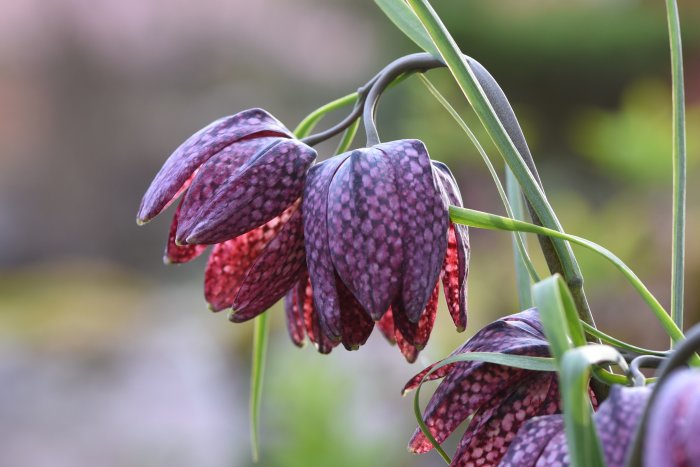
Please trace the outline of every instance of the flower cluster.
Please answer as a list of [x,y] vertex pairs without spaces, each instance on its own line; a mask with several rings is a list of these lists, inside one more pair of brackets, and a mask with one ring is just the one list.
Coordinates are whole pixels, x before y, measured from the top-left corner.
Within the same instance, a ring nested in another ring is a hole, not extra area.
[[376,324],[390,341],[397,342],[404,356],[412,362],[427,342],[435,318],[441,277],[450,313],[458,330],[466,328],[466,279],[468,271],[469,247],[467,227],[450,223],[448,209],[450,204],[462,206],[461,196],[451,173],[444,164],[431,161],[424,144],[416,140],[398,140],[344,153],[312,166],[317,153],[264,110],[252,109],[215,121],[185,141],[168,159],[145,194],[138,215],[139,223],[150,221],[182,193],[182,198],[173,218],[165,256],[166,262],[184,263],[200,255],[208,245],[214,245],[205,271],[205,297],[213,310],[233,309],[230,319],[237,323],[256,317],[284,296],[289,332],[294,344],[303,345],[305,334],[325,354],[340,342],[349,350],[363,346]]
[[[499,464],[522,425],[530,418],[558,413],[561,407],[556,373],[535,371],[476,361],[467,361],[445,365],[427,376],[427,380],[444,378],[429,402],[423,417],[426,425],[437,442],[441,443],[464,421],[472,417],[453,458],[453,466],[473,465],[494,466]],[[452,354],[472,352],[499,352],[504,354],[546,357],[550,355],[549,347],[536,309],[528,310],[502,318],[486,326]],[[418,428],[409,442],[409,449],[416,453],[425,453],[434,447]],[[404,388],[404,392],[415,389],[431,370],[430,366],[410,380]]]

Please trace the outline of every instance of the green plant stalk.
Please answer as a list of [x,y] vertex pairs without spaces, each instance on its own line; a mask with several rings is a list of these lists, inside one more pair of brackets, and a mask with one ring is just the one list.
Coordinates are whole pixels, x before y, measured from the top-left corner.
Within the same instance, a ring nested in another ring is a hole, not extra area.
[[593,411],[588,394],[589,383],[592,365],[607,363],[618,363],[623,369],[627,367],[625,361],[617,351],[611,347],[602,345],[592,345],[568,350],[562,358],[559,377],[560,391],[562,396],[564,420],[571,465],[575,467],[605,467],[605,463],[602,448],[593,420]]
[[668,356],[668,352],[664,351],[657,351],[643,348],[627,343],[605,333],[591,326],[586,323],[582,322],[582,325],[586,333],[595,337],[602,341],[621,349],[636,353],[640,355],[652,355],[662,357]]
[[254,320],[254,331],[251,374],[251,380],[249,416],[252,457],[254,462],[257,462],[259,458],[259,441],[258,437],[261,399],[262,395],[263,381],[267,344],[269,331],[268,313],[263,313]]
[[[508,134],[459,48],[427,0],[407,0],[430,36],[459,86],[517,179],[528,201],[544,226],[559,231],[563,230],[543,191]],[[566,242],[555,240],[553,244],[565,279],[575,299],[580,319],[594,326],[594,321],[583,291],[583,279],[578,265],[570,247]]]
[[[650,308],[664,329],[674,342],[682,340],[684,335],[663,307],[645,285],[627,265],[609,250],[589,240],[545,227],[474,210],[450,206],[450,216],[452,221],[470,226],[492,230],[519,231],[554,237],[585,247],[603,256],[615,266],[631,284]],[[700,359],[696,356],[694,362],[700,365]]]
[[[521,309],[529,308],[533,306],[531,291],[531,282],[528,273],[529,268],[534,268],[530,259],[527,254],[527,245],[524,236],[519,232],[512,235],[513,251],[516,283]],[[515,177],[510,169],[506,166],[505,170],[506,176],[506,188],[508,199],[513,213],[508,216],[518,220],[524,220],[524,207],[520,187]],[[540,281],[539,277],[532,277],[533,281]]]
[[679,14],[676,0],[666,0],[667,17],[670,43],[672,78],[673,128],[673,209],[672,274],[671,316],[678,327],[683,329],[684,268],[685,254],[686,184],[686,140],[685,117],[684,86],[682,48]]
[[351,145],[355,137],[361,122],[361,118],[357,118],[353,123],[344,133],[338,146],[335,153],[339,154],[343,153],[347,151]]
[[[476,137],[469,127],[454,108],[425,75],[424,73],[419,73],[418,76],[429,91],[435,98],[447,111],[468,137],[479,153],[489,172],[493,180],[508,216],[512,218],[516,217],[499,177],[489,157]],[[519,256],[524,259],[522,264],[525,268],[525,283],[529,296],[530,282],[527,275],[535,282],[540,280],[539,276],[527,252],[527,249],[523,240],[518,233],[513,233],[514,247],[518,249]]]
[[296,137],[301,139],[309,135],[319,121],[327,114],[334,111],[352,104],[356,102],[358,98],[358,93],[354,92],[334,100],[318,108],[305,117],[297,126],[293,132]]
[[543,357],[536,357],[516,355],[509,355],[496,352],[471,352],[469,353],[454,355],[443,360],[436,364],[422,379],[416,390],[414,397],[414,414],[418,424],[422,432],[447,464],[452,463],[450,458],[430,432],[423,420],[420,405],[420,390],[423,384],[430,375],[440,368],[447,365],[458,362],[473,361],[479,361],[515,367],[535,371],[556,371],[555,363],[553,358]]

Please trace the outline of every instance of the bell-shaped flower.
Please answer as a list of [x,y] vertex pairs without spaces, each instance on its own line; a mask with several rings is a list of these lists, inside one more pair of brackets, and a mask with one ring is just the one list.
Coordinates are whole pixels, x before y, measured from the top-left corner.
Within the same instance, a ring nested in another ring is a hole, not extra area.
[[644,466],[673,467],[700,466],[700,445],[698,441],[700,432],[700,372],[696,369],[675,370],[667,376],[668,380],[660,387],[655,402],[650,406],[645,438],[644,461]]
[[186,140],[166,161],[144,196],[138,215],[139,223],[147,222],[161,212],[181,193],[183,197],[173,217],[165,255],[166,262],[180,263],[189,261],[202,253],[206,244],[214,244],[205,272],[205,296],[212,309],[216,311],[231,307],[235,310],[232,321],[244,321],[257,315],[279,300],[294,284],[305,267],[303,228],[300,205],[306,173],[317,155],[313,149],[293,138],[291,132],[263,109],[251,109],[215,121]]
[[452,316],[459,331],[466,327],[466,281],[469,253],[467,228],[451,226],[447,207],[451,203],[461,205],[461,197],[452,176],[443,164],[432,164],[424,144],[416,140],[399,140],[341,154],[314,166],[309,171],[303,199],[303,211],[308,271],[313,301],[323,333],[332,341],[341,341],[349,349],[364,344],[373,327],[373,322],[378,321],[383,332],[400,342],[405,355],[412,361],[425,343],[432,327],[437,306],[438,280],[442,277]]
[[[452,465],[458,466],[475,465],[497,465],[521,426],[529,419],[536,416],[553,414],[560,411],[560,402],[556,373],[527,370],[484,362],[471,361],[448,364],[428,376],[428,380],[444,378],[429,402],[423,416],[426,425],[437,442],[441,443],[468,417],[472,417],[454,455]],[[472,352],[499,352],[504,354],[546,357],[551,354],[536,309],[532,309],[502,318],[486,326],[452,354]],[[432,444],[418,428],[409,442],[409,449],[416,453],[423,453],[432,449]],[[404,392],[415,389],[433,366],[427,368],[407,383]]]
[[[601,405],[593,417],[607,467],[624,467],[643,412],[651,394],[650,387],[627,387],[616,385],[612,387],[608,397]],[[499,465],[506,467],[529,467],[559,465],[569,465],[569,456],[563,418],[560,414],[533,418],[523,425],[510,445],[506,454]],[[669,463],[669,457],[660,457],[661,462],[647,465],[661,467],[675,465],[680,466],[691,465],[682,463],[677,464]],[[671,434],[665,430],[658,436],[657,444],[666,445]]]

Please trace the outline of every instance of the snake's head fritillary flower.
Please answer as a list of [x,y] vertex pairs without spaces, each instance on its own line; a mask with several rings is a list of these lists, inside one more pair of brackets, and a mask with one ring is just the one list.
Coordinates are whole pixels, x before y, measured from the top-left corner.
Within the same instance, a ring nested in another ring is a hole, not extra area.
[[308,271],[314,304],[322,331],[332,341],[340,341],[348,348],[356,348],[364,343],[378,320],[383,332],[398,341],[407,359],[413,360],[430,335],[437,307],[438,284],[441,274],[452,315],[459,330],[466,326],[466,282],[469,246],[466,228],[451,226],[448,209],[450,203],[461,205],[461,196],[447,167],[433,164],[423,143],[416,140],[399,140],[340,154],[309,169],[303,200],[303,212]]
[[[553,414],[560,411],[560,401],[556,373],[527,370],[483,362],[472,361],[447,364],[428,376],[428,380],[443,378],[427,406],[423,417],[426,425],[438,443],[442,443],[461,423],[471,416],[471,420],[454,456],[452,465],[458,466],[475,465],[494,466],[498,464],[518,431],[525,421],[536,416]],[[551,354],[536,309],[532,309],[502,318],[486,326],[452,354],[472,352],[499,352],[504,354],[546,357]],[[423,453],[432,449],[432,444],[418,428],[409,442],[409,449],[416,453]],[[432,367],[428,367],[408,382],[403,392],[415,389]]]
[[650,406],[645,439],[644,460],[644,466],[674,467],[695,466],[700,465],[700,444],[697,437],[700,432],[700,372],[696,369],[675,370],[669,374],[664,386],[659,388],[659,392],[654,403]]
[[290,131],[263,109],[251,109],[215,121],[186,140],[166,161],[144,196],[138,215],[138,223],[144,223],[156,216],[182,193],[182,198],[173,218],[165,254],[165,262],[182,263],[191,260],[202,253],[207,244],[215,244],[205,271],[205,297],[214,311],[233,307],[232,321],[244,321],[257,315],[279,300],[294,284],[305,265],[302,219],[300,205],[306,173],[316,156],[315,150],[293,138]]
[[[601,405],[593,417],[597,432],[600,439],[607,467],[624,467],[643,412],[651,394],[651,387],[627,387],[616,385],[611,388],[609,396]],[[524,424],[511,444],[500,465],[506,467],[533,467],[545,465],[569,465],[569,456],[563,418],[560,414],[533,418]],[[660,462],[647,465],[658,467],[691,465],[683,463],[677,464],[669,463],[670,457],[659,457]],[[664,429],[658,438],[657,446],[660,444],[665,446],[671,433]],[[660,452],[664,456],[668,451]]]

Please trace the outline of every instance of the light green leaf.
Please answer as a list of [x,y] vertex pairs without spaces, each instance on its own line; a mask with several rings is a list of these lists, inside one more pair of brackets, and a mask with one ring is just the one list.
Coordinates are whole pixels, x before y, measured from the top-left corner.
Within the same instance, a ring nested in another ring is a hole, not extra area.
[[412,9],[404,0],[375,0],[376,4],[384,13],[402,32],[422,49],[436,57],[441,57],[424,28]]

